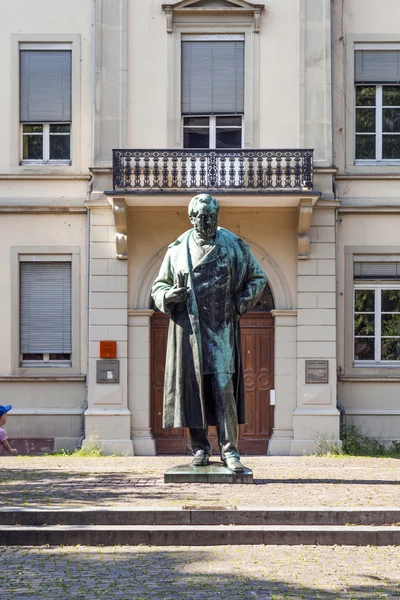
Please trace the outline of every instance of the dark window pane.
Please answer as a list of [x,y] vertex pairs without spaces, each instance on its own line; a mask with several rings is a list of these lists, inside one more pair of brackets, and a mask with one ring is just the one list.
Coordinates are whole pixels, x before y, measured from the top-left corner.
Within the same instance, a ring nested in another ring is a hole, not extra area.
[[43,359],[43,354],[29,353],[25,353],[23,354],[22,355],[22,359],[25,360],[29,360],[42,361]]
[[383,86],[383,106],[400,106],[400,86]]
[[43,126],[41,123],[40,125],[38,124],[35,125],[31,124],[24,124],[23,127],[23,133],[42,133],[43,131]]
[[382,157],[385,159],[400,159],[400,135],[383,135],[382,148]]
[[227,116],[223,117],[216,117],[216,126],[236,126],[240,127],[242,124],[242,117],[240,116]]
[[70,135],[50,135],[50,160],[70,160]]
[[383,132],[400,132],[400,109],[385,108],[383,111],[382,122]]
[[400,336],[400,315],[394,315],[396,314],[391,315],[383,314],[382,317],[382,336]]
[[368,87],[360,86],[356,86],[356,106],[375,106],[375,87],[373,86]]
[[375,135],[356,135],[356,159],[367,160],[375,160]]
[[70,124],[50,124],[50,133],[70,133]]
[[375,308],[375,294],[374,290],[363,290],[357,289],[359,290],[355,290],[355,312],[374,312]]
[[23,159],[38,160],[43,160],[43,135],[23,135]]
[[375,341],[374,338],[355,338],[354,355],[354,360],[375,360],[374,353],[374,345]]
[[381,293],[382,312],[400,312],[400,290],[382,290]]
[[208,127],[209,125],[209,117],[184,117],[184,126],[201,126]]
[[375,108],[356,108],[356,132],[359,133],[370,132],[375,133]]
[[365,335],[365,336],[374,335],[374,321],[375,317],[374,314],[355,314],[354,319],[354,331],[356,336],[360,336]]
[[386,339],[382,339],[381,344],[381,360],[393,360],[400,361],[400,338],[387,338]]
[[51,353],[49,355],[49,360],[70,360],[71,356],[70,354]]
[[184,128],[184,148],[209,148],[209,129],[207,128],[202,129],[200,128]]
[[216,148],[241,148],[242,136],[242,130],[238,128],[239,129],[216,129]]

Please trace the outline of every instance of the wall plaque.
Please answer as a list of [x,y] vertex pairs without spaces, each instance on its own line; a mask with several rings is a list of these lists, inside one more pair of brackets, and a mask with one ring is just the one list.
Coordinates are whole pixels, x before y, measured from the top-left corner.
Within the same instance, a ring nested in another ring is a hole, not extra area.
[[97,370],[97,374],[96,383],[119,383],[120,379],[119,370],[119,360],[96,360]]
[[328,383],[329,379],[328,372],[328,360],[305,360],[305,382],[309,384],[314,384]]

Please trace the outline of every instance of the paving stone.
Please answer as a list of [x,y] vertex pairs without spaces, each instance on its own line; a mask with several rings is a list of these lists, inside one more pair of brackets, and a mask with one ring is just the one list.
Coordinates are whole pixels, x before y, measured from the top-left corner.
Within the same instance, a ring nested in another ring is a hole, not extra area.
[[82,547],[0,548],[0,592],[2,600],[35,600],[80,598],[87,600],[107,597],[108,600],[187,600],[284,600],[314,599],[327,600],[362,600],[382,598],[399,598],[400,547],[373,548],[341,547],[232,546],[228,549],[213,547],[152,548],[147,546],[136,548],[120,546],[95,548]]
[[191,458],[173,457],[112,457],[92,458],[60,456],[38,457],[15,457],[0,456],[0,507],[63,507],[76,508],[87,506],[178,507],[196,505],[204,508],[208,506],[277,507],[306,506],[310,507],[335,506],[345,507],[370,506],[392,507],[399,506],[400,462],[396,459],[301,457],[244,457],[244,463],[254,472],[254,485],[174,484],[164,484],[163,479],[166,470]]

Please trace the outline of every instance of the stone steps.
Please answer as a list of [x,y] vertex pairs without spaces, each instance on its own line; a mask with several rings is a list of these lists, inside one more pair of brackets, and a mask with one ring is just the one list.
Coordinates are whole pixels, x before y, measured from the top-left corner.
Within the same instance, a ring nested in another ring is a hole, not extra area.
[[400,508],[367,508],[347,509],[333,508],[311,509],[300,508],[250,509],[203,509],[193,508],[173,509],[113,508],[58,509],[15,509],[0,509],[0,545],[25,545],[29,546],[52,545],[135,545],[174,546],[187,545],[200,546],[233,544],[298,545],[400,545]]

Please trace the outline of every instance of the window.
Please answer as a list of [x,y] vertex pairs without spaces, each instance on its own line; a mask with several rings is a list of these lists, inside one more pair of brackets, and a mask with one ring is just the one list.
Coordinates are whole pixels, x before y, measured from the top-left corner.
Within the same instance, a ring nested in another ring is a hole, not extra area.
[[384,47],[374,44],[357,44],[355,52],[355,144],[355,156],[356,164],[365,164],[374,163],[390,164],[394,161],[400,161],[400,45],[396,44]]
[[184,117],[183,122],[183,132],[184,148],[208,148],[229,149],[242,147],[242,116],[215,116],[205,117],[199,116],[197,117]]
[[20,103],[21,145],[22,150],[21,159],[23,164],[36,163],[46,163],[71,164],[71,118],[72,58],[71,44],[23,44],[19,45],[20,61]]
[[400,365],[400,262],[362,262],[354,261],[354,316],[353,320],[354,328],[354,366],[383,366]]
[[242,122],[244,110],[244,38],[240,35],[201,36],[182,36],[181,93],[181,110],[183,118],[183,148],[241,148],[243,144]]
[[62,261],[46,261],[28,260],[28,257],[21,257],[20,264],[20,362],[21,366],[71,366],[72,338],[72,301],[71,278],[71,259],[67,257]]

